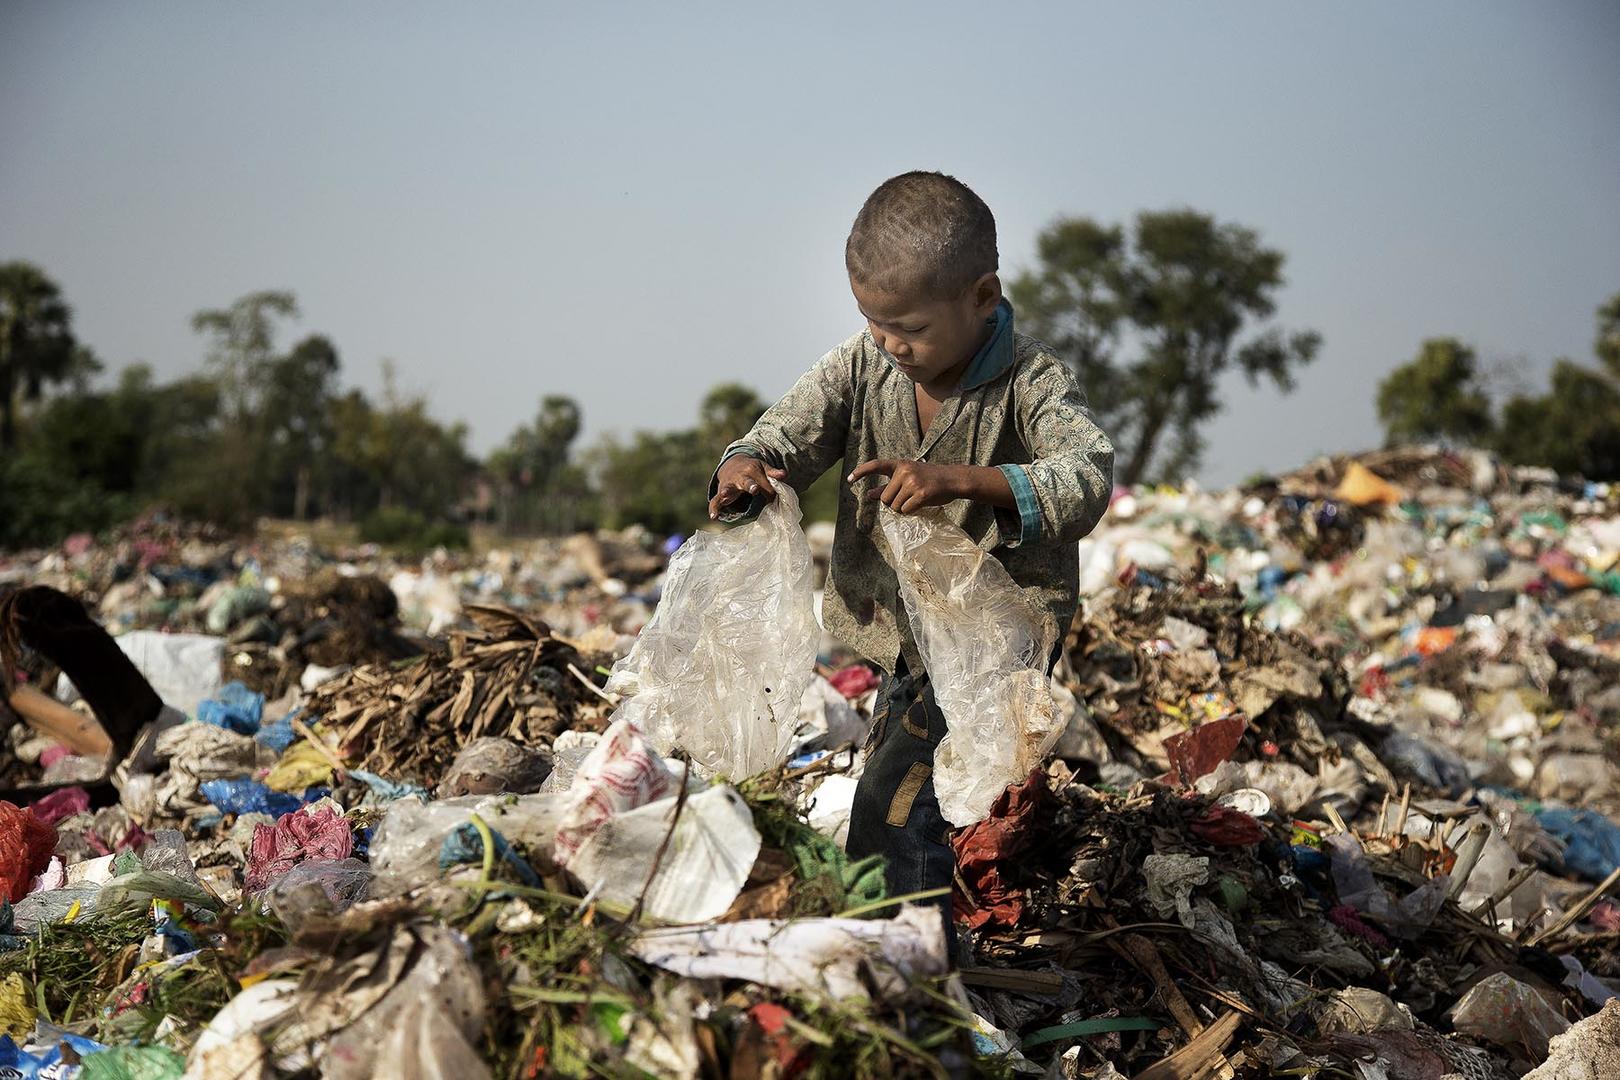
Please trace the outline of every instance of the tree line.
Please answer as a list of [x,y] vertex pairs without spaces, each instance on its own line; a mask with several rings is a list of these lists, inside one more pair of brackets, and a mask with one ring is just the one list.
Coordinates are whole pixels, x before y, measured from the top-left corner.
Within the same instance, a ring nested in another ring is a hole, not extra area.
[[[402,392],[387,362],[380,396],[342,387],[340,351],[328,337],[313,333],[284,344],[299,313],[292,292],[262,291],[192,317],[207,353],[201,372],[162,382],[145,363],[124,368],[107,386],[101,362],[74,334],[70,305],[43,269],[18,260],[0,266],[0,548],[54,542],[70,532],[98,530],[150,507],[237,527],[264,516],[358,522],[363,537],[410,547],[465,542],[465,525],[479,520],[516,535],[641,524],[660,532],[688,531],[706,522],[704,495],[710,471],[726,444],[747,430],[766,405],[752,389],[730,382],[711,389],[689,428],[605,436],[590,448],[576,447],[583,420],[578,403],[558,394],[541,397],[534,416],[482,460],[468,450],[468,427],[435,419],[423,397]],[[1125,224],[1064,217],[1038,235],[1036,265],[1007,281],[1022,329],[1049,343],[1076,371],[1101,425],[1115,438],[1118,483],[1175,482],[1198,468],[1204,448],[1202,432],[1221,407],[1220,380],[1230,370],[1288,393],[1321,348],[1317,331],[1280,327],[1275,318],[1286,258],[1251,229],[1190,209],[1142,212]],[[1492,394],[1469,347],[1455,338],[1434,338],[1379,385],[1376,405],[1390,442],[1446,440],[1490,447],[1514,462],[1545,465],[1592,478],[1620,478],[1620,301],[1619,294],[1598,311],[1597,368],[1559,360],[1546,393]],[[803,498],[808,517],[831,517],[838,478],[829,475]]]

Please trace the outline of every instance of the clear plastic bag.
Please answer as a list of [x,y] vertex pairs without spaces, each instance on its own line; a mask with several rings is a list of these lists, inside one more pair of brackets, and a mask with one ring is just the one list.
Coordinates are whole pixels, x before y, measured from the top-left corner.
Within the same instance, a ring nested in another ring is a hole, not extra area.
[[820,633],[813,609],[813,568],[796,495],[790,487],[776,483],[777,496],[754,522],[719,533],[698,533],[671,558],[660,603],[629,654],[615,665],[606,690],[627,697],[616,715],[644,732],[661,754],[684,748],[694,762],[720,776],[741,779],[783,763],[794,740],[799,705],[812,674]]
[[470,796],[427,802],[411,796],[391,803],[370,844],[369,856],[374,875],[371,895],[384,898],[401,895],[437,881],[441,875],[440,854],[445,838],[477,813],[489,827],[512,843],[536,850],[550,859],[555,836],[566,804],[560,792],[518,796]]
[[942,814],[952,825],[963,826],[982,820],[1006,785],[1024,780],[1062,735],[1067,717],[1058,717],[1045,668],[1056,635],[1050,619],[1037,615],[1003,565],[937,512],[903,515],[883,507],[880,519],[913,633],[948,728],[935,754],[934,784]]
[[310,918],[335,916],[366,897],[371,881],[371,869],[364,861],[352,857],[336,860],[313,860],[299,864],[273,882],[262,896],[270,909],[290,931],[296,934]]

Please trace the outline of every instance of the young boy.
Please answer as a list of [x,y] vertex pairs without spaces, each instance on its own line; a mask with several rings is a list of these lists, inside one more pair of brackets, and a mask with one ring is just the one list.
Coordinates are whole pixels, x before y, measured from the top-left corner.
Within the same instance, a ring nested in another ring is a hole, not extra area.
[[710,517],[730,521],[750,518],[775,496],[770,480],[776,478],[801,492],[841,459],[852,468],[842,489],[822,616],[828,631],[886,672],[852,812],[847,847],[851,857],[884,854],[890,896],[952,885],[954,860],[931,780],[935,749],[946,730],[879,538],[878,501],[904,514],[935,506],[999,559],[1038,612],[1050,612],[1061,634],[1077,610],[1078,540],[1092,530],[1109,504],[1114,448],[1094,422],[1073,373],[1046,346],[1013,331],[1013,308],[1001,297],[994,219],[987,205],[960,181],[938,173],[910,172],[885,181],[861,208],[845,245],[850,286],[867,327],[824,357],[725,454],[710,484]]

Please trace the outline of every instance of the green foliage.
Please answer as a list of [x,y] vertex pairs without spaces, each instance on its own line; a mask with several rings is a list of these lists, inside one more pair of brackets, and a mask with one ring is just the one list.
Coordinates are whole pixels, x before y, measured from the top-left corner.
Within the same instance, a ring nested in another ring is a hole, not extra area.
[[441,547],[454,550],[465,550],[469,545],[469,536],[466,527],[445,521],[431,521],[420,512],[404,507],[394,506],[373,510],[360,524],[360,540],[411,553],[422,553]]
[[1589,369],[1563,358],[1554,365],[1548,391],[1539,395],[1518,394],[1503,404],[1498,417],[1478,379],[1472,349],[1452,337],[1426,340],[1415,359],[1391,372],[1380,384],[1376,402],[1389,444],[1445,438],[1488,446],[1515,464],[1545,466],[1567,475],[1576,474],[1592,479],[1620,479],[1620,297],[1618,293],[1598,309],[1594,349],[1601,366]]
[[538,531],[556,533],[571,531],[579,525],[589,493],[581,471],[569,465],[569,451],[582,426],[581,412],[576,402],[566,396],[548,395],[542,398],[534,423],[521,426],[489,458],[485,469],[496,484],[498,521],[503,530],[525,532]]
[[1039,269],[1020,275],[1009,287],[1023,327],[1049,343],[1074,368],[1101,423],[1120,449],[1116,477],[1125,485],[1149,479],[1177,479],[1197,466],[1204,448],[1199,428],[1219,411],[1218,381],[1233,366],[1255,384],[1264,376],[1285,393],[1293,388],[1294,370],[1314,359],[1321,339],[1313,330],[1289,333],[1265,324],[1275,312],[1275,296],[1283,284],[1283,253],[1263,246],[1254,231],[1189,209],[1139,213],[1130,231],[1084,218],[1062,219],[1039,235]]
[[62,297],[58,286],[39,268],[27,262],[15,261],[0,265],[0,451],[9,452],[17,446],[17,417],[21,403],[39,401],[48,385],[83,380],[100,366],[91,354],[79,344],[72,333],[70,308]]
[[1565,474],[1579,474],[1592,479],[1620,479],[1620,383],[1608,374],[1563,360],[1554,365],[1549,393],[1536,397],[1516,396],[1503,406],[1497,446],[1504,457],[1519,464],[1545,465]]
[[712,388],[700,405],[698,427],[687,430],[635,433],[628,442],[612,437],[605,438],[592,455],[604,523],[613,528],[638,522],[658,532],[688,532],[707,523],[707,491],[710,478],[727,444],[744,435],[766,408],[754,390],[730,382]]
[[1495,430],[1490,401],[1477,380],[1474,351],[1452,337],[1425,340],[1416,359],[1392,371],[1379,385],[1376,402],[1388,445],[1446,439],[1477,445],[1488,440]]

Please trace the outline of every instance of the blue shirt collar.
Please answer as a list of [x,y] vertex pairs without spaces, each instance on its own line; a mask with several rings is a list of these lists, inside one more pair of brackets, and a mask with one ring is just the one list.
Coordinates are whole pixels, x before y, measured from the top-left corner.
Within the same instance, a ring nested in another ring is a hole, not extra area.
[[959,389],[971,389],[997,378],[1011,367],[1015,357],[1015,348],[1013,328],[1014,312],[1010,302],[1003,297],[993,314],[994,326],[989,337],[967,366],[959,383]]

